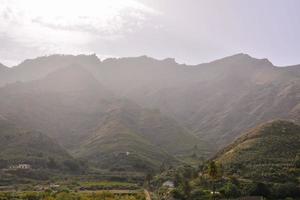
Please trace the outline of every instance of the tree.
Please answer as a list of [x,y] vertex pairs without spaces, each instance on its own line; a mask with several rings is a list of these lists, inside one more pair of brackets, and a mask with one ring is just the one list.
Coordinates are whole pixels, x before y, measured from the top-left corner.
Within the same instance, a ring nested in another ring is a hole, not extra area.
[[177,188],[171,191],[173,197],[176,199],[184,200],[184,195],[181,189]]
[[149,188],[151,187],[151,181],[153,178],[153,173],[152,172],[148,172],[146,175],[145,180],[146,183]]
[[174,178],[174,186],[177,187],[182,183],[182,179],[183,179],[180,173],[178,172],[176,172]]
[[191,179],[196,177],[196,173],[194,169],[193,168],[189,166],[186,166],[183,168],[182,175],[185,179]]
[[270,195],[270,191],[268,187],[264,183],[258,182],[256,184],[255,182],[253,186],[252,186],[250,194],[252,195],[259,196],[268,197]]
[[238,178],[234,176],[230,176],[229,179],[230,179],[230,183],[235,184],[233,185],[239,186],[240,184],[238,179],[236,179]]
[[180,184],[176,189],[172,190],[172,195],[175,199],[186,200],[190,200],[191,193],[192,189],[188,180],[186,179],[184,179]]
[[300,189],[297,185],[297,184],[292,182],[288,182],[288,183],[274,185],[273,187],[272,196],[279,199],[279,198],[282,199],[289,197],[294,197],[296,198],[300,196]]
[[167,166],[165,162],[162,162],[161,166],[160,167],[160,171],[161,173],[165,171],[167,168]]
[[184,195],[184,198],[187,200],[189,200],[191,192],[191,187],[189,181],[185,179],[183,182],[182,186],[182,190]]
[[209,175],[211,179],[216,180],[218,177],[219,172],[218,171],[218,167],[215,161],[211,161],[208,166],[208,175]]
[[296,168],[300,168],[300,155],[297,155],[295,158],[294,164]]
[[65,159],[64,164],[67,168],[69,170],[73,172],[76,172],[80,170],[80,167],[76,161],[70,160],[66,160]]
[[53,169],[57,169],[58,167],[58,165],[54,158],[50,157],[48,159],[47,166],[48,168]]
[[215,183],[221,176],[222,178],[222,170],[218,166],[215,161],[211,161],[208,166],[208,174],[210,178],[212,181],[212,185],[213,199],[215,199],[215,195],[216,189]]
[[240,192],[237,186],[231,183],[229,183],[224,186],[223,187],[220,191],[221,195],[222,193],[224,197],[228,199],[231,198],[235,198],[240,196]]

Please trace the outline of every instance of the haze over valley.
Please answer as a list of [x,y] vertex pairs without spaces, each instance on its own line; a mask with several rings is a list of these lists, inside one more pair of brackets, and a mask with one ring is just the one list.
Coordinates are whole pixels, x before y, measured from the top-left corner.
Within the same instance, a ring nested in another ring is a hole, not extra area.
[[12,68],[5,68],[1,71],[0,110],[2,118],[25,130],[36,130],[54,139],[74,157],[90,158],[101,165],[101,160],[108,156],[109,160],[113,160],[109,155],[118,154],[122,155],[128,152],[132,153],[128,158],[132,156],[147,162],[147,167],[158,167],[166,157],[170,162],[178,156],[185,155],[191,155],[196,145],[198,157],[207,158],[230,143],[244,132],[257,125],[275,119],[286,119],[298,122],[300,109],[299,84],[300,71],[298,66],[294,66],[279,68],[275,66],[267,59],[257,59],[245,54],[238,54],[207,63],[192,66],[177,64],[174,59],[157,60],[146,56],[129,58],[107,59],[102,61],[94,55],[54,55],[26,60],[19,65]]
[[266,199],[271,200],[286,199],[300,199],[300,92],[299,21],[298,2],[292,0],[284,1],[191,0],[185,1],[130,0],[42,1],[0,0],[0,200],[169,200]]

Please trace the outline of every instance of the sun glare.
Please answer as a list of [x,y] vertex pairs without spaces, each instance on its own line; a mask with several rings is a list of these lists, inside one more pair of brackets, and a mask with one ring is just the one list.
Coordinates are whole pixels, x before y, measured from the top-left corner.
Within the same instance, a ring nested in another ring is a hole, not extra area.
[[151,13],[151,9],[138,2],[131,0],[83,0],[76,0],[78,1],[70,0],[48,0],[44,1],[36,0],[28,0],[26,1],[17,1],[17,6],[24,12],[32,17],[41,18],[44,20],[55,22],[61,22],[64,20],[71,22],[75,19],[79,18],[84,19],[88,17],[91,18],[97,18],[103,21],[110,18],[116,17],[123,11],[127,9],[134,9],[146,11]]
[[83,47],[93,39],[115,40],[121,37],[125,33],[135,28],[145,19],[145,15],[154,15],[158,12],[135,0],[42,0],[2,0],[0,7],[0,12],[5,13],[5,17],[0,23],[0,29],[9,34],[17,41],[27,46],[37,48],[42,51],[54,53],[60,52],[77,53],[76,49],[80,49],[79,51],[85,51]]

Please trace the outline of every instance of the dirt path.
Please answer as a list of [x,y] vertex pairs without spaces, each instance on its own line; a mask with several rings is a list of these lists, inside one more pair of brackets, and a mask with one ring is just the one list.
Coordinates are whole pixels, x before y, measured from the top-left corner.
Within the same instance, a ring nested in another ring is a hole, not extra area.
[[146,200],[151,200],[151,197],[149,192],[147,191],[149,190],[144,189],[145,196]]

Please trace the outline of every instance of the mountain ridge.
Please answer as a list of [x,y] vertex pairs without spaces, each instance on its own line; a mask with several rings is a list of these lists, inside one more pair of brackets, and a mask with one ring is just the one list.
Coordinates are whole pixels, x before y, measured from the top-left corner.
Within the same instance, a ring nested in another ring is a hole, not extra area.
[[297,176],[290,172],[295,166],[296,157],[300,155],[300,125],[293,122],[284,120],[273,120],[268,122],[258,125],[241,136],[214,156],[214,160],[221,163],[229,174],[233,175],[234,174],[246,178],[259,181],[263,179],[273,182],[283,182],[288,180],[294,182]]
[[[146,162],[147,168],[153,168],[157,170],[164,160],[170,160],[177,163],[175,156],[180,155],[192,155],[192,150],[194,145],[198,145],[200,149],[206,150],[206,145],[197,138],[182,127],[174,120],[158,112],[145,109],[129,100],[117,98],[106,89],[88,70],[81,66],[77,65],[72,65],[57,70],[39,80],[24,82],[10,84],[4,87],[0,88],[0,112],[5,117],[16,122],[20,127],[30,129],[37,129],[56,139],[61,144],[80,159],[91,158],[97,166],[103,167],[103,160],[108,160],[107,163],[116,164],[118,160],[113,156],[123,147],[123,155],[127,147],[135,152],[136,157],[126,157],[121,160],[125,169],[134,170],[134,166],[138,167],[138,163]],[[124,142],[124,137],[128,137]],[[183,141],[183,145],[178,143]],[[114,162],[108,162],[110,160]]]
[[[111,133],[120,130],[108,129],[104,119],[109,119],[108,124],[113,123],[117,126],[123,126],[127,135],[135,141],[150,143],[149,149],[156,147],[173,155],[192,154],[188,149],[194,149],[195,141],[199,141],[200,157],[216,152],[229,144],[242,133],[258,124],[277,118],[284,119],[300,120],[300,72],[297,68],[293,69],[276,67],[269,61],[265,59],[257,59],[245,54],[238,54],[208,63],[193,66],[178,64],[172,59],[159,60],[144,56],[132,58],[108,59],[101,61],[96,55],[80,56],[57,55],[31,60],[11,69],[8,79],[0,79],[7,85],[0,87],[0,113],[5,117],[16,122],[23,128],[39,130],[55,138],[72,152],[83,142],[93,140],[92,134],[100,135],[104,132]],[[85,146],[86,152],[96,153]],[[112,146],[113,151],[117,150],[116,146]],[[99,139],[99,144],[104,142]],[[132,103],[123,103],[127,101]]]

